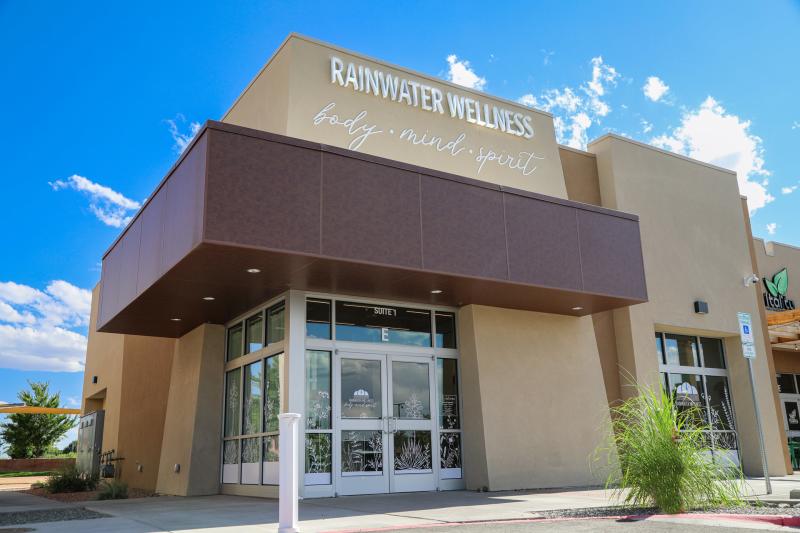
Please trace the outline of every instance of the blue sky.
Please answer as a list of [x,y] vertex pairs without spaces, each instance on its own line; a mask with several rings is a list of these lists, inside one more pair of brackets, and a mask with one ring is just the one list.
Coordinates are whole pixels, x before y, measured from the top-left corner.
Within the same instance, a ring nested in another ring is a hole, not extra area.
[[12,401],[27,379],[50,380],[67,401],[79,401],[90,289],[98,282],[101,255],[168,169],[199,123],[220,117],[290,31],[295,31],[398,64],[550,110],[555,115],[561,142],[576,146],[611,131],[737,170],[742,191],[749,196],[755,235],[800,246],[800,226],[795,222],[800,198],[800,168],[796,163],[800,133],[800,107],[797,103],[800,8],[799,2],[615,2],[612,10],[606,2],[429,3],[281,2],[48,2],[0,1],[0,94],[6,120],[0,138],[4,195],[0,195],[0,248],[4,257],[0,267],[0,401]]

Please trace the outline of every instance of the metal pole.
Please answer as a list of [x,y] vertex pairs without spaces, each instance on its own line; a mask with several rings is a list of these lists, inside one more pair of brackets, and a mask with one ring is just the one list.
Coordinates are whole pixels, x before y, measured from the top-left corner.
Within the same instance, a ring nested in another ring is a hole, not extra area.
[[772,490],[768,467],[767,457],[765,447],[760,414],[760,410],[758,404],[756,390],[756,386],[754,378],[752,363],[752,359],[747,358],[750,382],[754,406],[756,423],[763,469],[767,495],[768,494],[772,494]]

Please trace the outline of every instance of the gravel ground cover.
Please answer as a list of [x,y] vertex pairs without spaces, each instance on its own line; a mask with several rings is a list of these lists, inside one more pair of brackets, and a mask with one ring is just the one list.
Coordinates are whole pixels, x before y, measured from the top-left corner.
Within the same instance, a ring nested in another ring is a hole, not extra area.
[[[29,494],[54,500],[68,503],[90,501],[96,501],[100,490],[68,493],[50,493],[43,488],[31,488],[31,489],[19,491]],[[136,498],[151,497],[156,495],[152,492],[134,488],[128,488],[128,499]]]
[[103,518],[109,516],[105,514],[93,511],[80,507],[70,507],[66,508],[26,511],[0,513],[0,526],[4,526],[33,523],[88,519]]
[[[632,507],[622,506],[609,506],[607,507],[585,508],[544,511],[538,511],[531,513],[546,518],[588,518],[618,516],[659,514],[659,510],[655,508]],[[726,513],[735,514],[768,515],[800,516],[800,502],[775,503],[755,502],[748,502],[740,507],[720,507],[705,509],[699,509],[688,511],[690,513],[703,514]]]

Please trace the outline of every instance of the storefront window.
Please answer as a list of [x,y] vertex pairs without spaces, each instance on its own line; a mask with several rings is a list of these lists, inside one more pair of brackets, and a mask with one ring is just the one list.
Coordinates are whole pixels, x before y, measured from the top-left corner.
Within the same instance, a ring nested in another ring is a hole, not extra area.
[[278,485],[279,480],[279,435],[271,435],[263,438],[263,442],[262,459],[263,463],[262,470],[262,484]]
[[703,366],[707,368],[712,368],[725,369],[725,363],[721,339],[703,338],[701,336],[700,341],[703,358]]
[[362,475],[372,473],[381,473],[383,469],[383,440],[381,431],[360,431],[351,430],[341,432],[341,468],[344,475],[351,474],[357,474]]
[[666,365],[693,366],[698,366],[697,349],[696,338],[687,336],[679,335],[665,334],[666,360]]
[[306,429],[331,429],[331,352],[308,350],[306,354]]
[[366,359],[355,359],[347,358],[341,360],[341,400],[340,409],[342,418],[382,418],[382,391],[381,384],[382,366],[380,360]]
[[736,428],[731,397],[727,378],[722,376],[705,376],[706,388],[708,394],[709,414],[710,423],[713,429],[718,430],[732,430]]
[[260,461],[259,452],[259,438],[250,438],[241,440],[241,484],[259,484],[259,466]]
[[227,336],[227,360],[230,361],[242,356],[242,347],[243,337],[242,326],[241,323],[228,329]]
[[689,411],[694,411],[697,417],[696,422],[701,425],[707,423],[707,415],[704,397],[704,390],[701,376],[689,374],[669,374],[670,391],[673,396],[677,409],[682,412]]
[[306,433],[306,440],[305,467],[305,485],[327,485],[331,484],[331,433]]
[[244,368],[243,411],[243,419],[242,434],[246,435],[260,432],[261,410],[262,382],[261,374],[262,364],[260,361],[246,366]]
[[659,362],[663,364],[667,361],[664,360],[662,333],[656,333],[655,336],[656,349],[658,357]]
[[284,340],[285,332],[285,306],[283,302],[272,307],[267,311],[268,321],[268,343],[270,344]]
[[394,432],[394,471],[405,474],[412,473],[424,473],[429,472],[432,468],[432,452],[431,431],[426,431],[403,430]]
[[283,340],[284,330],[285,302],[279,301],[270,307],[264,308],[229,327],[226,333],[226,362],[223,434],[223,456],[222,461],[223,483],[246,484],[277,483],[278,421],[281,405],[281,378],[283,354],[275,352],[281,348],[268,345]]
[[797,389],[795,381],[795,378],[793,374],[778,374],[777,378],[778,388],[779,393],[788,394],[797,394]]
[[250,353],[259,350],[263,347],[263,318],[261,313],[246,320],[246,330],[245,353]]
[[439,423],[441,429],[456,429],[460,428],[459,414],[459,398],[457,368],[457,360],[453,359],[437,358],[437,365],[438,398],[439,408]]
[[390,306],[336,301],[336,339],[340,341],[346,341],[380,343],[391,343],[427,347],[431,347],[431,312],[427,310],[412,309]]
[[438,416],[440,432],[439,440],[440,462],[440,479],[458,479],[462,478],[460,421],[459,412],[459,398],[457,360],[449,358],[437,358],[436,365],[437,392],[438,396]]
[[266,359],[266,372],[264,400],[264,432],[278,431],[279,427],[278,416],[280,412],[280,406],[281,400],[280,387],[281,363],[283,354],[278,354]]
[[405,420],[430,420],[431,416],[430,401],[430,386],[429,363],[424,363],[400,361],[393,361],[392,366],[392,380],[393,416]]
[[461,446],[461,434],[458,432],[445,432],[440,434],[440,477],[443,479],[460,479],[462,475]]
[[322,339],[331,339],[331,302],[328,300],[308,299],[306,305],[306,335],[309,338]]
[[[705,441],[711,451],[714,461],[725,465],[738,467],[739,460],[734,409],[725,364],[724,346],[721,339],[688,336],[663,333],[656,333],[656,349],[664,387],[673,397],[677,409],[683,412],[691,410],[693,414],[691,422],[703,428]],[[691,373],[686,373],[687,367],[691,367]]]
[[456,349],[456,334],[455,317],[454,313],[436,311],[435,313],[436,345],[437,348],[447,348]]
[[239,440],[230,440],[224,442],[223,447],[223,474],[222,472],[223,483],[239,483]]
[[240,435],[240,417],[239,413],[240,401],[240,389],[241,367],[231,371],[226,374],[225,420],[224,437]]
[[794,401],[784,401],[784,408],[787,422],[787,426],[790,431],[800,431],[800,415],[798,412],[798,403]]

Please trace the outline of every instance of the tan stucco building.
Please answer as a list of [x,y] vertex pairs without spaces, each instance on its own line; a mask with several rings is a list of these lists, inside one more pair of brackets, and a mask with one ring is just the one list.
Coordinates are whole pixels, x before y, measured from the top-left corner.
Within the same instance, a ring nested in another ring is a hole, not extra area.
[[[750,314],[756,337],[754,367],[770,472],[776,476],[791,470],[776,373],[800,373],[800,364],[771,345],[760,283],[745,284],[746,278],[776,269],[785,247],[754,242],[735,173],[610,134],[591,142],[586,152],[557,145],[552,115],[292,34],[219,122],[209,120],[103,259],[102,279],[94,294],[84,390],[84,412],[105,409],[104,449],[116,450],[121,477],[133,486],[179,495],[226,493],[268,496],[277,495],[278,412],[300,412],[301,494],[305,497],[426,490],[574,487],[602,484],[603,471],[592,459],[609,419],[609,405],[634,393],[632,381],[664,386],[702,408],[708,419],[714,459],[740,464],[748,475],[762,474],[751,389],[739,335],[738,311]],[[800,262],[800,250],[785,248],[793,260]]]

